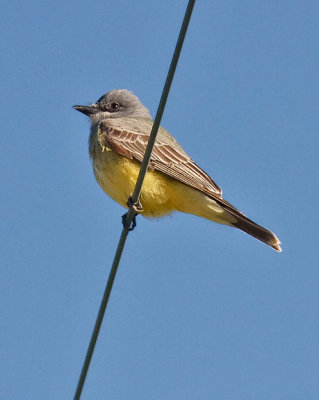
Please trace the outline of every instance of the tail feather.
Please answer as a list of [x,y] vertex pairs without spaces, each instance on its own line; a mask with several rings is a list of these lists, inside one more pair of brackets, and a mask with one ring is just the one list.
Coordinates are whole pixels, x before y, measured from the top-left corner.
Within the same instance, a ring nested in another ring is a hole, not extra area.
[[248,219],[248,218],[240,216],[236,216],[238,221],[232,224],[232,225],[237,228],[249,234],[259,240],[274,248],[276,251],[281,252],[282,250],[279,243],[281,243],[274,233]]
[[236,218],[237,222],[231,222],[231,225],[245,232],[268,245],[275,249],[276,251],[281,252],[282,250],[280,246],[280,241],[274,233],[263,227],[257,224],[248,218],[224,199],[222,198],[220,202],[227,211]]

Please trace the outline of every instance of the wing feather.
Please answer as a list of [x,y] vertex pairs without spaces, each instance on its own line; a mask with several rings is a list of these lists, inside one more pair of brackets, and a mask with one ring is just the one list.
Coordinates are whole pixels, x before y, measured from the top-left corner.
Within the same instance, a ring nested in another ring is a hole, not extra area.
[[[168,176],[211,196],[222,200],[222,191],[217,185],[187,154],[170,134],[161,127],[156,142],[154,146],[150,162],[150,169],[160,171]],[[98,140],[102,148],[107,147],[127,158],[136,160],[142,162],[152,126],[152,120],[138,120],[130,118],[114,118],[102,122],[98,128]]]

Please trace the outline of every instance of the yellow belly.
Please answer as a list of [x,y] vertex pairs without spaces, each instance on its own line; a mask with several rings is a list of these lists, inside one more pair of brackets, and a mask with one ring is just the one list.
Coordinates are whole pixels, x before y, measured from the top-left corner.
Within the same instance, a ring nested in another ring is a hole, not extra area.
[[[140,168],[139,163],[119,155],[115,152],[106,150],[105,152],[101,152],[93,161],[93,166],[96,179],[104,191],[114,200],[123,206],[127,208],[127,199],[133,194]],[[155,171],[148,171],[144,180],[140,200],[143,207],[143,215],[149,217],[158,217],[169,214],[173,211],[170,189],[171,183],[171,179]]]
[[[153,171],[147,171],[142,188],[140,200],[143,208],[142,215],[146,217],[159,217],[170,214],[173,211],[179,211],[196,215],[224,224],[229,224],[233,219],[230,215],[226,215],[222,207],[217,204],[214,200],[202,193],[159,172]],[[133,194],[140,168],[140,163],[122,156],[110,150],[106,149],[104,152],[98,151],[93,158],[93,165],[95,176],[102,189],[114,200],[127,209],[127,199]]]

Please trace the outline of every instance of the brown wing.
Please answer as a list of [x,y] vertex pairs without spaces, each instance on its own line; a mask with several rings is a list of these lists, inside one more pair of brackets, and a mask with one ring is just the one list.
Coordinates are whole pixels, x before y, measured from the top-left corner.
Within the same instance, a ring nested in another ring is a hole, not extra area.
[[[161,127],[155,144],[150,163],[150,168],[161,172],[169,176],[206,194],[216,200],[223,208],[236,217],[237,221],[232,223],[236,227],[246,232],[276,249],[277,251],[281,251],[280,242],[274,234],[266,229],[256,224],[225,200],[223,199],[221,190],[203,170],[197,166],[194,162],[185,152],[171,135]],[[122,155],[122,156],[142,162],[149,137],[149,133],[152,126],[152,121],[148,120],[127,118],[115,118],[111,120],[104,121],[99,125],[97,133],[99,142],[102,148],[107,147]]]
[[[195,163],[184,151],[170,134],[162,128],[161,128],[153,150],[149,168],[153,170],[159,171],[174,179],[214,197],[221,198],[222,191],[212,179],[199,167]],[[149,133],[152,125],[152,121],[138,120],[126,122],[123,118],[102,121],[98,129],[98,141],[102,147],[108,147],[125,157],[142,162],[149,137]]]

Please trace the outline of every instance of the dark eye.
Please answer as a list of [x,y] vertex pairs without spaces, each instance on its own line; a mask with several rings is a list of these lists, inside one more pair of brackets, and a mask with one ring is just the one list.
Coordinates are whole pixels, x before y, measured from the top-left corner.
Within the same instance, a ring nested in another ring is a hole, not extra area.
[[117,103],[112,103],[111,106],[112,111],[117,111],[120,107],[121,106]]

